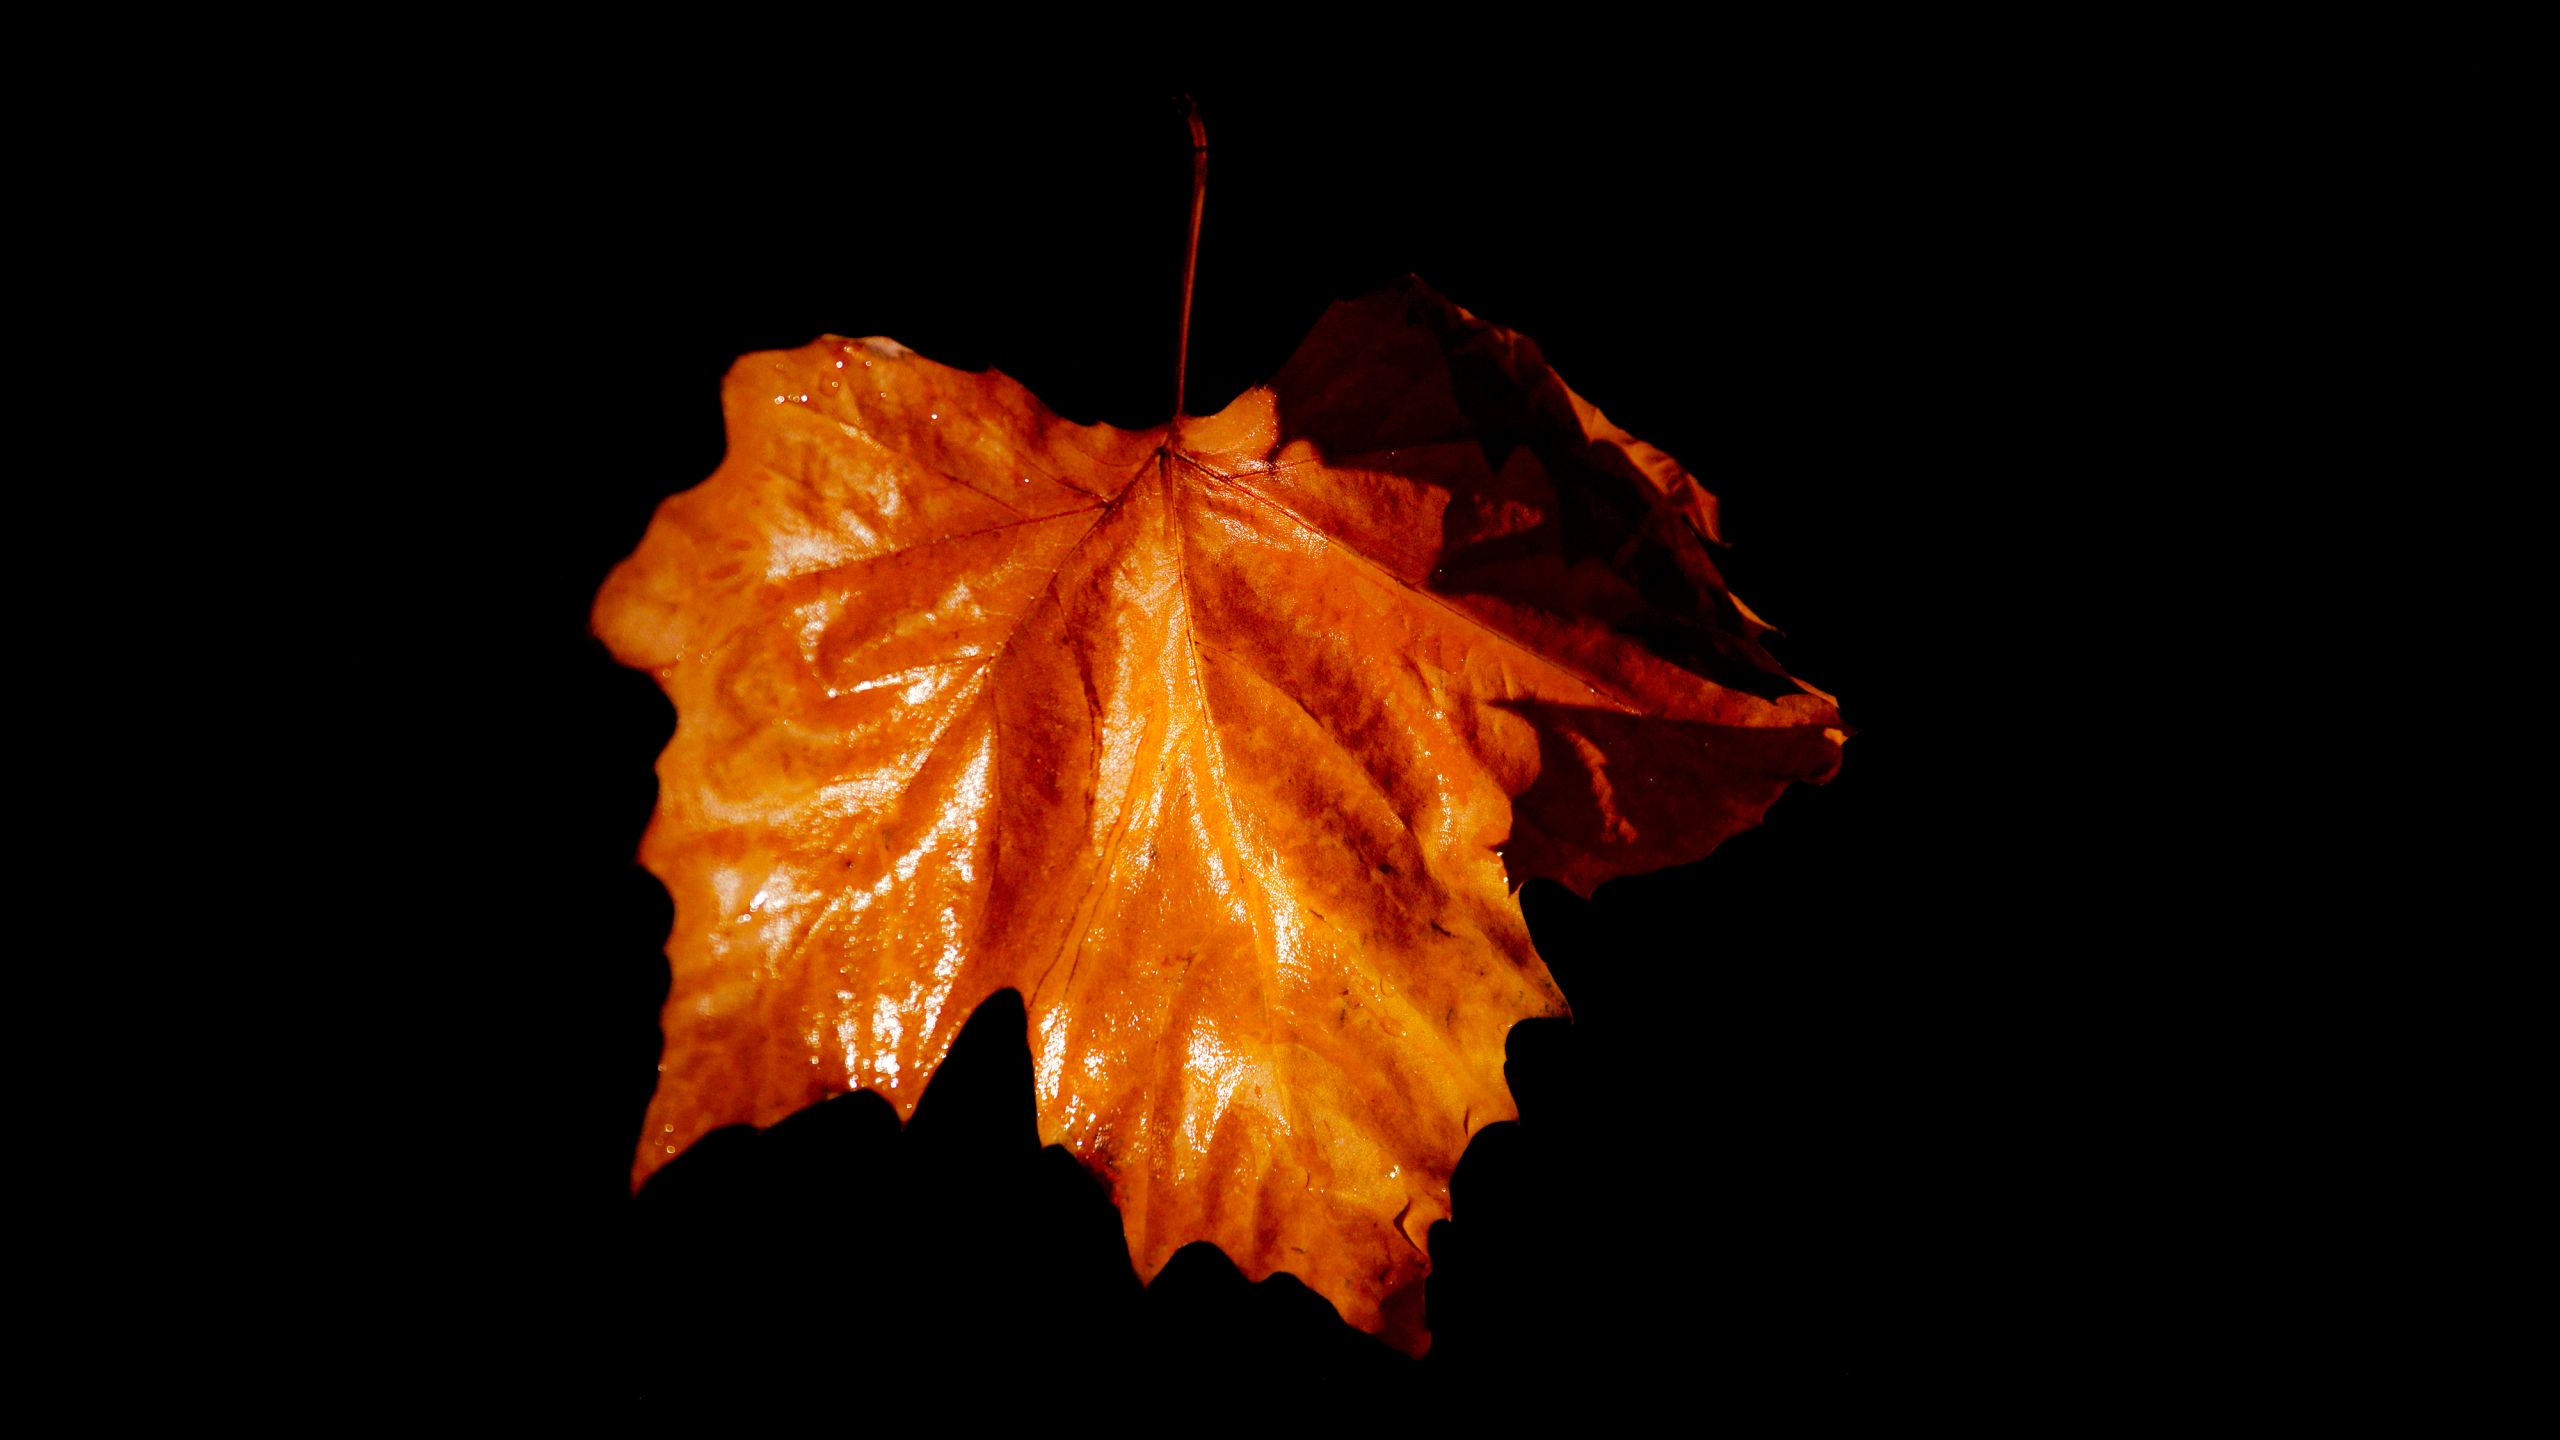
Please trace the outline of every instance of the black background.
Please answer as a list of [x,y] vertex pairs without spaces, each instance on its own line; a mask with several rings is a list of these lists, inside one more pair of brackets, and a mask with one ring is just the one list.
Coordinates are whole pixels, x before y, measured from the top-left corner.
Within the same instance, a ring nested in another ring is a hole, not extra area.
[[[2185,1173],[2154,1167],[2177,1063],[2130,1040],[2158,965],[2139,904],[2090,898],[2120,767],[2062,742],[2089,729],[2074,645],[2105,504],[2154,459],[2145,418],[2191,205],[2162,204],[2168,106],[2088,102],[2078,69],[1927,71],[1815,50],[1486,72],[1407,58],[1323,90],[1194,66],[1088,84],[697,85],[614,66],[476,97],[473,135],[416,219],[456,303],[415,315],[456,406],[426,419],[474,457],[436,501],[470,545],[438,578],[463,624],[434,665],[464,786],[418,802],[450,827],[431,906],[455,933],[408,970],[437,1041],[414,1157],[433,1204],[395,1231],[422,1297],[403,1340],[449,1390],[532,1396],[601,1416],[663,1409],[1082,1413],[1132,1403],[1295,1425],[1374,1413],[1789,1418],[2112,1406],[2153,1377],[2223,1363],[2226,1318],[2175,1294]],[[632,863],[671,710],[586,635],[586,606],[662,498],[707,476],[722,452],[717,383],[734,356],[832,333],[890,336],[945,364],[1004,369],[1069,418],[1144,427],[1168,412],[1187,151],[1172,93],[1196,92],[1212,143],[1188,407],[1203,414],[1274,370],[1325,307],[1414,270],[1460,305],[1536,339],[1568,383],[1722,496],[1733,588],[1784,631],[1779,659],[1838,697],[1855,734],[1835,782],[1786,794],[1765,824],[1694,867],[1610,883],[1588,904],[1540,883],[1523,900],[1576,1019],[1515,1030],[1509,1076],[1524,1117],[1476,1139],[1432,1243],[1432,1356],[1415,1365],[1350,1332],[1294,1281],[1247,1287],[1214,1251],[1188,1252],[1141,1293],[1099,1192],[1034,1137],[1019,1008],[1002,1001],[965,1035],[904,1134],[865,1096],[701,1144],[633,1203],[625,1181],[656,1054],[666,899]]]

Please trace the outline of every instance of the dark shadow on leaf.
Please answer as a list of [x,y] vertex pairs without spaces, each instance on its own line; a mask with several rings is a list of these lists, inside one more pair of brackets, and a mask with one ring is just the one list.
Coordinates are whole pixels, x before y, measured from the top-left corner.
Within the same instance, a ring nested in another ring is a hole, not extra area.
[[[1443,505],[1429,591],[1596,623],[1727,689],[1769,700],[1805,692],[1756,639],[1766,629],[1730,598],[1712,557],[1715,499],[1682,474],[1666,487],[1658,477],[1677,471],[1670,459],[1587,418],[1531,339],[1467,317],[1417,277],[1331,309],[1272,382],[1282,443],[1304,442],[1339,463],[1403,476]],[[1505,629],[1494,615],[1472,611],[1489,629]]]
[[1729,838],[1755,826],[1789,784],[1825,780],[1839,767],[1840,745],[1819,725],[1765,728],[1678,721],[1606,709],[1524,700],[1503,705],[1535,726],[1540,748],[1539,774],[1527,790],[1512,799],[1513,826],[1502,853],[1515,886],[1536,877],[1554,878],[1584,896],[1604,880],[1696,862]]

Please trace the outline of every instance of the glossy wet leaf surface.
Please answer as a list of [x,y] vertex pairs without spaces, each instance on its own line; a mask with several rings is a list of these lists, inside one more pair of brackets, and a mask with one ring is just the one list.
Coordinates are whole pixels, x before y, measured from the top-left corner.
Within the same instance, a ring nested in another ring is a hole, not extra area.
[[1509,1028],[1566,1009],[1520,918],[1517,886],[1544,874],[1575,888],[1696,858],[1756,819],[1789,781],[1828,778],[1843,736],[1831,699],[1785,676],[1713,566],[1714,500],[1669,458],[1620,431],[1555,378],[1533,346],[1411,283],[1332,310],[1277,377],[1214,415],[1147,432],[1070,424],[1002,375],[955,372],[876,338],[744,357],[725,385],[729,456],[706,483],[669,501],[598,600],[595,625],[621,660],[657,675],[679,714],[643,856],[675,900],[665,1052],[634,1172],[637,1181],[718,1125],[774,1123],[831,1094],[873,1089],[906,1117],[969,1015],[1000,990],[1021,994],[1041,1139],[1070,1149],[1108,1183],[1141,1278],[1193,1241],[1214,1242],[1249,1276],[1294,1273],[1354,1324],[1419,1350],[1426,1241],[1470,1134],[1516,1113],[1501,1073]]

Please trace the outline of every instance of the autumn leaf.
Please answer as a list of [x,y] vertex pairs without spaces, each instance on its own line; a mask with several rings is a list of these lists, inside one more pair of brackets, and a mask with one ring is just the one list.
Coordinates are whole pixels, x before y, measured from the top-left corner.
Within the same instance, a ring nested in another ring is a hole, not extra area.
[[950,370],[888,341],[834,339],[739,360],[724,385],[729,454],[705,484],[670,499],[598,597],[595,627],[623,662],[655,673],[678,710],[642,859],[674,896],[663,1064],[633,1174],[636,1184],[714,1126],[770,1123],[832,1094],[868,1087],[908,1115],[970,1012],[1006,987],[1024,996],[1042,1139],[1071,1149],[1108,1182],[1142,1278],[1192,1240],[1214,1241],[1249,1277],[1291,1271],[1358,1325],[1419,1353],[1428,1227],[1449,1213],[1449,1176],[1474,1131],[1517,1114],[1503,1081],[1504,1036],[1520,1019],[1566,1013],[1515,896],[1541,874],[1586,894],[1604,878],[1693,860],[1756,821],[1789,781],[1828,779],[1844,738],[1832,698],[1788,677],[1757,642],[1767,627],[1727,591],[1708,551],[1719,540],[1714,499],[1668,456],[1621,431],[1555,377],[1534,345],[1409,282],[1331,309],[1276,378],[1213,415],[1142,432],[1066,422],[1005,376]]

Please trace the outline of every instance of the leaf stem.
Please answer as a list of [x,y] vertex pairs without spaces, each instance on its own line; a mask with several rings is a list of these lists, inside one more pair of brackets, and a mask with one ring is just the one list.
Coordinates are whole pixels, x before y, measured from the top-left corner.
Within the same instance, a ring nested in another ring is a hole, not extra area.
[[1190,130],[1192,142],[1191,193],[1188,228],[1182,276],[1173,418],[1177,421],[1182,417],[1187,373],[1187,349],[1199,236],[1204,202],[1207,149],[1204,127],[1192,96],[1186,94],[1179,97],[1179,103]]

